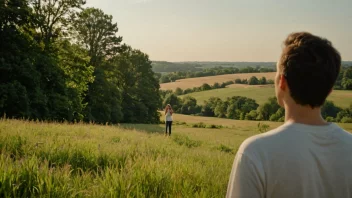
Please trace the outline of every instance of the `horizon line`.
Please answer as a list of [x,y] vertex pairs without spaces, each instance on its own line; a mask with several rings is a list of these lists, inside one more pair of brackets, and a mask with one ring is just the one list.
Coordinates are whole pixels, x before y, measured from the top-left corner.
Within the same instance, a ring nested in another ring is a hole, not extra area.
[[[164,62],[177,63],[194,62],[203,63],[205,62],[212,63],[210,62],[215,63],[275,63],[278,61],[174,61],[158,60],[150,60],[153,62]],[[344,61],[340,61],[343,62],[352,62],[352,60],[342,60]]]

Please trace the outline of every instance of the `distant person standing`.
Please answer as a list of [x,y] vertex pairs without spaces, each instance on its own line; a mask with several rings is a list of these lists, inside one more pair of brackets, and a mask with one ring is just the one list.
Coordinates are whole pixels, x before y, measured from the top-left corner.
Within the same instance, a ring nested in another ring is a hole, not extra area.
[[285,41],[281,57],[277,64],[277,71],[275,79],[275,91],[279,105],[285,108],[285,124],[269,132],[251,137],[243,142],[236,155],[233,165],[227,191],[227,198],[352,198],[352,135],[333,123],[326,122],[321,115],[321,107],[332,90],[339,73],[341,65],[341,58],[339,53],[332,45],[330,41],[306,32],[291,33]]
[[168,128],[169,130],[169,136],[171,135],[171,131],[173,119],[172,114],[173,114],[173,110],[170,104],[168,104],[165,109],[165,117],[166,125],[165,136],[167,136]]

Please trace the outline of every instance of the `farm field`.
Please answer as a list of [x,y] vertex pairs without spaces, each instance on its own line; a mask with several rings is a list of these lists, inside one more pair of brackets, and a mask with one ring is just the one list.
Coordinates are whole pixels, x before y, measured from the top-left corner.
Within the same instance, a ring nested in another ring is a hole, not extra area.
[[[175,114],[174,118],[176,122],[219,124],[224,128],[216,129],[193,128],[187,125],[174,125],[172,136],[167,138],[163,134],[165,125],[138,125],[102,126],[90,124],[68,124],[33,122],[4,119],[0,120],[0,180],[1,185],[0,192],[1,197],[224,197],[233,160],[237,149],[244,139],[259,133],[257,129],[257,121],[239,121],[224,119],[189,116]],[[265,122],[271,129],[283,123]],[[340,124],[347,130],[352,131],[352,124]]]
[[266,77],[268,81],[268,79],[274,79],[276,73],[275,72],[272,72],[268,73],[250,73],[236,74],[232,74],[213,76],[206,77],[192,78],[182,79],[175,81],[177,82],[166,83],[160,84],[161,88],[161,90],[174,90],[178,87],[182,89],[192,88],[194,87],[198,87],[205,83],[212,85],[217,82],[222,83],[228,81],[233,81],[238,78],[243,79],[248,79],[253,76],[256,76],[257,78]]
[[[275,89],[273,85],[257,86],[242,85],[238,85],[234,84],[229,86],[229,88],[209,90],[209,91],[196,92],[185,95],[179,97],[191,96],[195,98],[199,104],[203,104],[205,100],[207,100],[211,97],[218,97],[222,99],[226,99],[227,97],[238,96],[242,96],[250,98],[255,99],[258,104],[262,104],[266,102],[269,97],[275,96]],[[348,107],[352,102],[352,91],[342,90],[334,90],[331,94],[327,99],[333,101],[337,106],[342,107]]]

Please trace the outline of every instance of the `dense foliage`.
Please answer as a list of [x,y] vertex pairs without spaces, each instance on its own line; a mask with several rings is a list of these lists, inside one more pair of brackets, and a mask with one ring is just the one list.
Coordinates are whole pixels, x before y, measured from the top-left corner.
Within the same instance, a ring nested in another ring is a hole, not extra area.
[[[202,116],[213,117],[226,118],[238,120],[246,120],[269,121],[284,121],[285,117],[285,110],[277,104],[277,99],[274,97],[269,98],[267,102],[259,106],[254,99],[240,96],[235,96],[228,98],[224,101],[217,97],[212,97],[205,101],[203,105],[198,105],[196,99],[190,96],[186,96],[182,99],[172,92],[167,92],[164,97],[163,105],[171,104],[176,112],[181,114]],[[322,114],[323,118],[331,122],[352,123],[352,102],[350,107],[344,109],[337,106],[331,101],[326,101],[322,107]]]
[[348,67],[343,67],[340,72],[337,80],[335,84],[334,89],[348,90],[352,90],[352,66]]
[[112,22],[112,16],[105,14],[102,10],[94,8],[82,8],[86,1],[80,0],[9,0],[0,2],[0,35],[2,39],[0,47],[0,114],[13,118],[21,118],[63,121],[77,121],[84,120],[88,122],[107,123],[128,122],[151,123],[158,121],[157,109],[161,103],[158,80],[154,76],[152,69],[152,64],[147,55],[126,45],[121,45],[122,37],[117,36],[118,29],[117,24]]

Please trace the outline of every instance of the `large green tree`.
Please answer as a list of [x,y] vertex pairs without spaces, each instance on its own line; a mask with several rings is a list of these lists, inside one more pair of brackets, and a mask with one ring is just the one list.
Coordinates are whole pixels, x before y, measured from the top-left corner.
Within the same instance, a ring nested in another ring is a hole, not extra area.
[[22,28],[30,23],[30,8],[27,1],[23,0],[15,0],[3,1],[0,1],[0,36],[1,40],[0,51],[0,115],[5,113],[10,117],[31,117],[31,106],[42,105],[43,101],[39,96],[43,94],[40,88],[40,74],[36,69],[35,63],[37,47],[31,35],[24,31]]
[[121,48],[120,44],[122,40],[122,37],[117,36],[118,29],[117,24],[112,22],[112,16],[105,14],[102,10],[94,8],[85,8],[82,12],[78,13],[73,24],[74,30],[73,32],[76,32],[76,39],[79,45],[86,49],[90,58],[90,63],[94,68],[94,75],[96,80],[92,83],[90,83],[85,100],[88,104],[85,112],[87,121],[93,121],[101,123],[106,122],[116,123],[122,121],[123,116],[121,103],[122,101],[122,90],[120,84],[120,72],[118,69],[118,65],[112,61],[112,58],[117,56],[119,51]]
[[77,37],[79,42],[83,47],[87,49],[91,58],[91,65],[96,66],[107,58],[114,56],[121,50],[120,44],[122,41],[122,37],[117,35],[118,30],[117,23],[113,23],[112,16],[104,13],[101,9],[93,8],[85,8],[82,12],[78,13],[78,16],[74,23],[74,28],[78,33]]
[[342,80],[341,84],[344,89],[348,90],[352,90],[352,68],[347,68],[349,69],[345,69],[345,71],[344,71]]
[[155,123],[159,121],[159,114],[156,112],[161,105],[161,98],[159,92],[160,86],[158,80],[154,78],[154,73],[152,70],[152,66],[148,56],[139,50],[135,50],[128,46],[124,46],[125,51],[115,58],[114,61],[118,67],[120,74],[120,86],[123,90],[122,99],[123,97],[122,104],[123,108],[124,122],[134,122]]
[[35,16],[33,22],[39,30],[41,39],[43,40],[47,47],[53,40],[58,38],[60,34],[64,33],[68,34],[69,29],[66,27],[70,27],[73,21],[72,18],[82,7],[85,3],[85,0],[30,0],[32,6],[34,11]]

